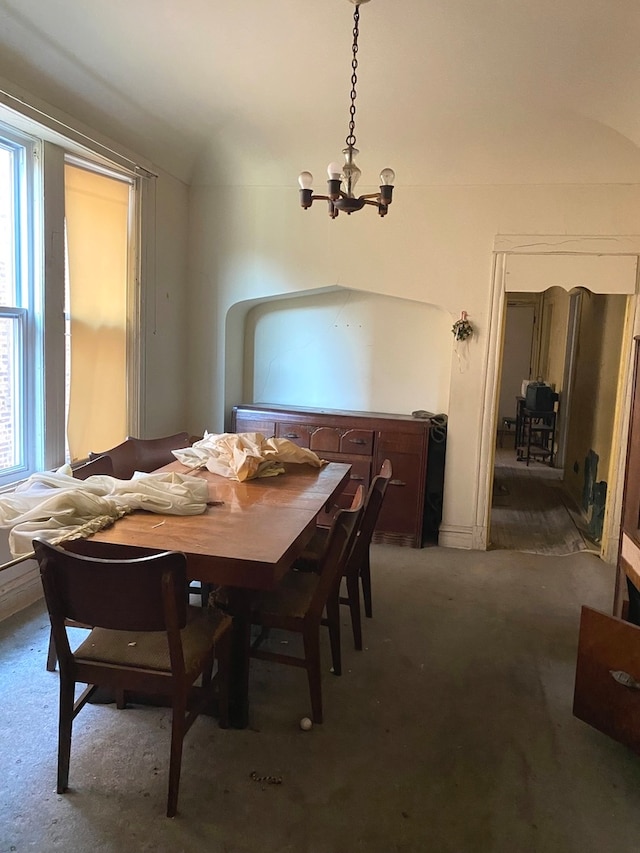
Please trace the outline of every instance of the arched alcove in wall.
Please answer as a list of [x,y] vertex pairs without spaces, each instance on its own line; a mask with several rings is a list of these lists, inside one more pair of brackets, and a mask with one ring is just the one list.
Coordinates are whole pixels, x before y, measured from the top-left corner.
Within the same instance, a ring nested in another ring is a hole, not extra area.
[[342,288],[324,290],[233,306],[228,315],[226,356],[227,376],[226,399],[227,411],[237,403],[261,402],[299,406],[395,413],[409,413],[417,409],[438,412],[448,412],[451,372],[451,315],[441,307],[409,300]]

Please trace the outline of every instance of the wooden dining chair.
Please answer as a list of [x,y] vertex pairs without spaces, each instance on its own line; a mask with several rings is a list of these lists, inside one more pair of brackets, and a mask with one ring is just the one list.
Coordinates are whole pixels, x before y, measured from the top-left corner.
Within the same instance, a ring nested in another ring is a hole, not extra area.
[[[361,586],[366,617],[372,617],[371,573],[370,566],[370,544],[389,481],[392,476],[392,466],[390,460],[385,459],[378,474],[374,478],[369,488],[365,501],[356,536],[345,564],[344,575],[347,595],[338,597],[340,602],[349,606],[355,650],[362,650],[362,636],[360,594]],[[318,527],[311,541],[301,556],[294,565],[297,570],[303,572],[318,572],[322,558],[327,546],[329,531],[326,527]]]
[[[120,555],[128,553],[128,558],[110,559],[92,557],[70,552],[40,539],[34,539],[34,548],[39,567],[60,666],[59,722],[57,793],[65,793],[68,785],[73,720],[99,687],[169,698],[172,710],[167,817],[176,815],[184,737],[197,717],[213,700],[217,688],[221,726],[228,725],[229,617],[219,612],[188,606],[186,591],[186,556],[177,552],[164,552],[132,559],[137,550],[120,547]],[[68,619],[95,626],[87,638],[72,652],[67,634]],[[76,682],[88,684],[83,693],[75,700]],[[211,679],[215,656],[218,660],[217,679]],[[193,686],[201,677],[201,688]]]
[[176,434],[160,438],[144,439],[130,436],[126,439],[134,444],[137,470],[144,472],[152,472],[176,460],[172,451],[190,446],[191,440],[189,433],[181,432]]
[[[110,458],[106,456],[99,456],[92,460],[76,467],[72,471],[72,475],[75,479],[84,480],[93,475],[106,475],[113,476],[113,468]],[[46,663],[46,670],[52,672],[56,670],[57,656],[52,632],[50,632]],[[69,622],[70,627],[80,627],[87,628],[88,626]]]
[[102,475],[114,476],[112,462],[110,456],[96,456],[95,458],[87,462],[72,469],[72,475],[75,479],[86,480],[89,476]]
[[[191,446],[191,437],[186,431],[168,436],[150,439],[142,439],[128,435],[125,441],[110,449],[99,453],[93,451],[89,453],[90,460],[107,459],[111,461],[114,476],[120,479],[131,479],[135,471],[150,473],[175,460],[172,450]],[[199,597],[202,606],[206,607],[211,589],[210,585],[202,584],[198,581],[190,581],[189,586],[190,593]]]
[[104,451],[98,452],[90,451],[89,456],[90,460],[105,456],[111,459],[114,476],[120,479],[131,479],[135,471],[139,471],[149,473],[175,460],[171,450],[185,448],[190,445],[190,435],[186,432],[181,432],[173,435],[151,439],[142,439],[130,436],[124,441],[114,447]]
[[364,491],[360,485],[350,508],[338,511],[329,532],[327,546],[317,573],[288,572],[275,590],[258,594],[252,603],[251,619],[253,624],[265,629],[279,629],[301,634],[303,641],[303,657],[273,652],[261,647],[261,634],[253,644],[250,653],[251,657],[306,668],[311,701],[313,721],[321,724],[323,720],[320,645],[320,626],[324,624],[328,625],[334,674],[341,675],[339,605],[336,593],[363,507]]

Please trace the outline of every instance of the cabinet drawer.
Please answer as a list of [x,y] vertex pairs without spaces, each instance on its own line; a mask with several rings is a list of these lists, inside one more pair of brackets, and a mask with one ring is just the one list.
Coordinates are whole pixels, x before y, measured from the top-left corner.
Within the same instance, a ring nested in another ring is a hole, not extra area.
[[319,454],[330,452],[336,453],[340,451],[341,430],[333,427],[310,427],[309,448]]
[[351,429],[344,432],[341,437],[339,447],[340,452],[345,453],[368,455],[372,455],[373,451],[373,446],[374,432],[371,430]]
[[275,421],[265,419],[257,418],[237,417],[235,424],[235,431],[239,433],[256,432],[261,433],[266,438],[272,438],[275,434]]
[[574,690],[573,714],[588,724],[640,754],[640,690],[625,685],[613,677],[612,673],[627,673],[636,683],[640,677],[640,627],[584,606],[582,606]]
[[276,423],[275,435],[279,438],[285,438],[302,447],[309,448],[310,444],[310,434],[314,428],[304,424],[298,424],[283,422]]
[[379,433],[377,443],[377,452],[379,457],[383,459],[391,453],[412,454],[417,456],[421,456],[429,432],[426,430],[421,434],[409,433]]

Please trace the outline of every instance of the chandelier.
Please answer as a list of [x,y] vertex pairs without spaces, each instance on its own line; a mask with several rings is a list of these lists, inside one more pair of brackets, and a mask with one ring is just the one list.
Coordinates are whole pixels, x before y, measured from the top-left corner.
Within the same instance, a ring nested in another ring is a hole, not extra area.
[[346,140],[346,148],[342,150],[346,163],[331,162],[328,167],[328,195],[315,195],[312,190],[313,176],[310,172],[304,171],[300,174],[298,180],[300,187],[300,204],[305,209],[311,207],[313,200],[327,200],[329,216],[334,220],[341,210],[349,214],[362,209],[366,205],[376,206],[380,216],[385,216],[392,201],[393,185],[396,176],[392,169],[386,167],[380,174],[380,192],[355,196],[354,189],[362,172],[354,161],[359,152],[355,146],[356,142],[355,129],[358,37],[359,33],[359,6],[369,0],[348,0],[355,5],[354,14],[351,85],[348,133]]

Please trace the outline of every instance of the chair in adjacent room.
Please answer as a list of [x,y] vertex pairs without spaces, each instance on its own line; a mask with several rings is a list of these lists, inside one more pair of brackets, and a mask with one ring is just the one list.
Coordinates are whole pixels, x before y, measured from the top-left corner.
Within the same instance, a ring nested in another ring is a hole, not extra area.
[[268,630],[279,629],[301,634],[303,642],[303,657],[274,652],[261,648],[262,633],[253,644],[250,653],[251,657],[306,668],[311,701],[313,722],[321,724],[323,720],[320,645],[320,629],[322,624],[328,625],[334,672],[337,676],[341,673],[339,607],[337,591],[362,511],[364,490],[359,486],[350,508],[337,511],[328,536],[327,546],[320,562],[318,573],[289,571],[275,590],[258,594],[252,604],[252,624]]
[[[171,701],[172,717],[167,810],[168,818],[176,815],[184,737],[199,714],[212,703],[217,688],[221,727],[228,725],[229,617],[216,611],[188,606],[186,591],[186,556],[177,552],[163,552],[141,557],[130,557],[140,551],[120,547],[118,559],[97,558],[71,552],[35,538],[34,549],[38,561],[60,667],[60,683],[57,793],[65,793],[68,785],[73,720],[98,688],[164,697]],[[67,634],[68,619],[95,626],[87,638],[72,652]],[[83,693],[75,700],[76,682],[88,684]],[[216,678],[212,678],[215,657],[219,662]],[[196,688],[195,683],[200,677],[202,686]]]
[[[339,602],[349,606],[355,650],[362,650],[362,638],[360,594],[361,585],[366,616],[372,617],[371,573],[370,566],[370,544],[388,484],[392,476],[392,466],[390,460],[385,459],[378,474],[374,478],[368,491],[358,529],[352,548],[345,565],[344,575],[348,595],[339,597]],[[328,537],[328,528],[318,527],[311,541],[295,565],[298,570],[304,572],[316,572],[327,545]]]

